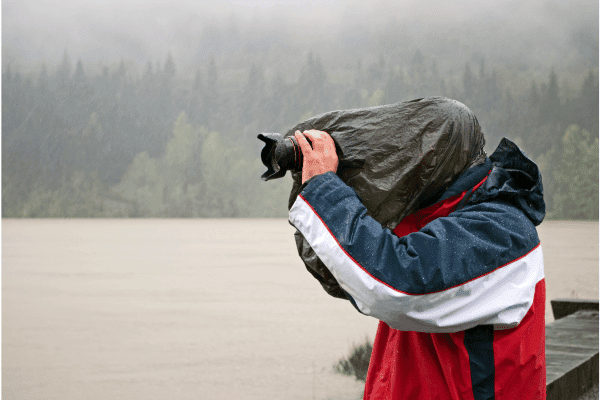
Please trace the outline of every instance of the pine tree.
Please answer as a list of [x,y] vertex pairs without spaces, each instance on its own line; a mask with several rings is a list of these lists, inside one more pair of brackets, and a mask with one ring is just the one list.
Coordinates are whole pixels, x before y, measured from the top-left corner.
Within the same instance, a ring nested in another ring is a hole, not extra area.
[[582,85],[578,103],[577,112],[580,119],[580,124],[591,132],[592,136],[598,137],[599,112],[598,114],[599,106],[599,87],[598,80],[594,73],[590,70]]
[[572,125],[568,128],[563,136],[559,155],[553,174],[554,182],[552,215],[556,218],[563,219],[598,219],[599,184],[598,139],[592,138],[589,132],[576,125]]
[[478,84],[477,79],[471,68],[469,63],[466,63],[464,69],[462,78],[463,90],[463,94],[465,102],[469,103],[473,101],[477,88]]
[[389,75],[389,79],[384,88],[384,93],[383,103],[387,104],[394,103],[407,100],[405,97],[405,86],[403,77],[401,72],[390,71]]
[[296,90],[297,108],[299,115],[309,116],[327,111],[327,104],[325,92],[325,88],[327,77],[324,66],[318,56],[316,57],[310,52],[300,74]]
[[84,84],[86,80],[86,78],[83,66],[81,59],[78,59],[78,62],[77,62],[75,71],[73,75],[72,79],[75,84]]
[[71,66],[71,62],[66,49],[65,48],[63,55],[63,59],[61,64],[58,68],[56,74],[56,79],[58,83],[59,88],[64,88],[68,85],[71,74],[72,67]]
[[562,114],[559,94],[558,79],[553,67],[549,77],[549,81],[543,96],[541,104],[541,117],[544,122],[555,123],[560,123]]
[[[266,114],[265,110],[266,92],[266,83],[263,69],[255,64],[252,64],[249,70],[247,81],[239,100],[240,102],[239,106],[241,119],[237,121],[238,129],[245,133],[242,135],[247,139],[255,140],[255,132],[258,127],[265,124],[265,120]],[[248,123],[255,120],[255,124]]]
[[226,118],[219,106],[221,101],[220,96],[220,92],[218,82],[219,76],[216,61],[214,55],[212,55],[209,61],[207,73],[207,82],[202,101],[204,108],[201,120],[201,124],[211,129],[215,129],[219,125],[220,121]]
[[175,64],[172,56],[170,52],[169,52],[163,69],[163,73],[169,77],[171,79],[175,77],[176,71]]

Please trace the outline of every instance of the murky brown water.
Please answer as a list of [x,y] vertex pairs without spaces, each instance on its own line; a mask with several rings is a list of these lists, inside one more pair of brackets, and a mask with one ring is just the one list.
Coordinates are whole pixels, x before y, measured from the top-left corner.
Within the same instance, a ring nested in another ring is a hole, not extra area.
[[[328,297],[304,268],[293,243],[293,228],[284,220],[2,220],[2,399],[279,399],[359,399],[362,384],[332,372],[332,363],[347,354],[352,344],[374,336],[377,321],[357,313],[348,303]],[[548,298],[565,297],[598,298],[598,223],[545,222],[539,229],[545,257]],[[552,320],[548,304],[547,319]]]

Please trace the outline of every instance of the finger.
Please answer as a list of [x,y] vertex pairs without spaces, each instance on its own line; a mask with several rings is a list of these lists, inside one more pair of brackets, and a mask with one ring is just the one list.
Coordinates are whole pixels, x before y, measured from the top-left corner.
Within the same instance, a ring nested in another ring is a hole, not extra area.
[[302,152],[304,155],[308,154],[313,151],[310,145],[306,139],[300,131],[296,131],[295,133],[295,137],[300,147]]
[[311,129],[304,132],[305,134],[307,133],[313,136],[318,137],[322,136],[322,135],[326,134],[326,132],[314,129]]
[[317,141],[322,139],[323,135],[324,132],[315,130],[306,130],[308,131],[304,131],[303,134],[308,137],[312,140],[317,140]]
[[335,154],[336,152],[335,142],[334,141],[332,137],[328,134],[324,132],[324,141],[325,147]]
[[332,137],[327,132],[321,131],[314,131],[312,132],[319,136],[317,141],[321,151],[328,151],[334,154],[336,153],[335,146],[335,144]]
[[320,152],[327,156],[337,156],[337,153],[334,140],[327,132],[321,131],[312,131],[313,134],[318,137],[317,143],[318,143]]
[[323,150],[326,146],[327,140],[329,136],[326,132],[315,130],[309,130],[304,132],[304,135],[310,138],[312,142],[312,147],[316,150]]

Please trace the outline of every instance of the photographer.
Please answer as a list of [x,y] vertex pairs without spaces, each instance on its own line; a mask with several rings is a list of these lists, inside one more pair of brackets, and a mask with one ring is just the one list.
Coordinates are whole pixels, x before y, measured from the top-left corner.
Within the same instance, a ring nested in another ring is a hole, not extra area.
[[[459,153],[471,155],[460,174],[453,176],[445,191],[407,216],[392,230],[384,227],[371,216],[356,192],[336,175],[338,160],[333,139],[325,132],[314,130],[296,131],[295,136],[303,152],[302,189],[290,209],[289,218],[336,280],[346,296],[358,311],[380,320],[371,358],[364,393],[364,399],[542,399],[546,398],[545,337],[545,284],[542,252],[535,226],[540,225],[545,213],[541,177],[537,167],[510,141],[504,139],[489,158],[483,152],[483,137],[475,118],[474,134],[481,136],[481,149],[456,149]],[[450,129],[449,135],[472,134]],[[449,147],[459,142],[451,138],[447,142]],[[450,163],[454,161],[441,158],[436,163]]]

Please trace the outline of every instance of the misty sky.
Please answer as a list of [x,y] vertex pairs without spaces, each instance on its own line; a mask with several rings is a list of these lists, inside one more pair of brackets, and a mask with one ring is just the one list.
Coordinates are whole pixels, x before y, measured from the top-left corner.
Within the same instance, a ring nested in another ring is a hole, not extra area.
[[325,1],[309,0],[250,1],[228,0],[200,1],[88,0],[75,2],[58,0],[3,0],[2,5],[2,27],[3,63],[33,66],[42,62],[59,63],[66,48],[73,60],[81,58],[85,63],[114,65],[121,58],[143,64],[149,60],[164,59],[168,52],[172,53],[179,66],[198,61],[189,57],[202,44],[200,40],[212,26],[226,31],[229,27],[235,27],[245,34],[255,31],[290,38],[304,45],[318,44],[343,34],[356,37],[361,32],[374,32],[391,23],[402,25],[412,40],[422,39],[427,44],[423,36],[447,29],[464,33],[464,42],[493,41],[496,36],[510,32],[520,40],[529,35],[542,32],[547,37],[564,35],[566,27],[580,24],[595,27],[594,38],[597,44],[598,2],[589,0],[551,0],[547,1],[493,0],[466,0],[450,2],[438,0],[378,1],[367,2],[352,0]]

